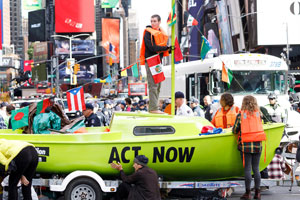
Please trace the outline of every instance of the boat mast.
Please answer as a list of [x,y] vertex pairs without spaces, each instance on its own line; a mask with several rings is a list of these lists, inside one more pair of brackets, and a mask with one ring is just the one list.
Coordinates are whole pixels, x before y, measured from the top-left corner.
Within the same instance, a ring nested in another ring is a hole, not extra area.
[[[175,72],[174,55],[174,48],[172,48],[171,55],[171,115],[175,115]],[[171,46],[174,47],[175,45],[175,24],[173,24],[171,28]],[[172,9],[175,4],[175,0],[171,0],[172,3],[171,8]],[[174,15],[176,14],[174,13],[173,13]],[[175,11],[176,13],[176,8]]]

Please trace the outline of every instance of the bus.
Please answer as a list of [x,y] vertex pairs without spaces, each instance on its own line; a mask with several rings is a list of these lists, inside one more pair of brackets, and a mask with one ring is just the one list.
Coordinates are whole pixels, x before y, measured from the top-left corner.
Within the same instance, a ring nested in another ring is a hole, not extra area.
[[[295,119],[300,119],[299,113],[292,111],[288,93],[289,85],[287,84],[293,82],[288,80],[288,67],[284,60],[274,56],[262,54],[253,54],[247,53],[245,54],[222,55],[213,58],[177,64],[175,66],[175,91],[181,91],[186,95],[186,99],[189,100],[193,97],[199,99],[201,104],[203,104],[203,98],[207,95],[211,96],[216,107],[219,107],[219,100],[221,95],[225,92],[231,93],[234,97],[235,105],[241,106],[243,97],[247,95],[251,95],[256,96],[259,106],[263,106],[269,103],[267,96],[271,93],[276,93],[278,102],[287,110],[288,120],[287,124],[290,128],[290,133],[296,135],[300,129],[300,127]],[[160,98],[171,98],[171,66],[164,66],[163,68],[166,79],[162,84],[161,89]],[[228,83],[222,82],[222,68],[224,65],[233,72],[233,79],[229,88]]]

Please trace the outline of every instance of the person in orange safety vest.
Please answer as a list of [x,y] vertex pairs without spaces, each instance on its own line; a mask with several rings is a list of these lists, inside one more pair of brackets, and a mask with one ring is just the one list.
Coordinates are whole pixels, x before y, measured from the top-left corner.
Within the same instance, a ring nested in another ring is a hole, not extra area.
[[253,169],[254,176],[255,190],[255,194],[254,199],[261,199],[260,188],[261,177],[259,167],[260,160],[262,148],[262,141],[266,141],[266,136],[264,132],[259,108],[255,97],[250,95],[244,97],[240,114],[237,115],[235,124],[234,124],[232,132],[239,135],[239,141],[238,148],[241,153],[241,156],[243,161],[245,177],[245,186],[246,192],[240,199],[251,199],[251,194],[250,190],[252,177],[251,172]]
[[145,66],[147,74],[147,79],[149,90],[149,112],[152,113],[159,113],[157,114],[163,113],[163,112],[159,110],[159,104],[158,102],[161,84],[162,83],[155,83],[148,65],[146,61],[146,59],[157,54],[159,54],[161,59],[161,61],[163,56],[168,56],[170,51],[171,47],[167,46],[168,38],[168,37],[164,31],[160,28],[161,19],[159,15],[153,15],[151,18],[151,26],[147,26],[144,32],[143,39],[140,51],[140,64]]
[[239,108],[235,106],[234,105],[234,99],[232,95],[228,93],[224,93],[221,97],[220,99],[220,103],[221,107],[222,108],[218,109],[211,122],[216,128],[230,128],[234,125],[236,118],[236,117],[239,112]]

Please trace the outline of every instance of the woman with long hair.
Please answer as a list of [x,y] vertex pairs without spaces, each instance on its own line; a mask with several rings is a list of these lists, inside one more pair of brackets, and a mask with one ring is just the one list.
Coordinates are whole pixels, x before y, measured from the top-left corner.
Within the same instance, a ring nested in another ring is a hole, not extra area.
[[261,175],[260,176],[259,166],[262,148],[262,141],[266,141],[266,136],[264,132],[258,104],[256,98],[250,95],[249,96],[245,96],[243,100],[240,114],[238,114],[233,128],[233,133],[239,134],[239,140],[238,149],[241,153],[244,168],[245,178],[245,186],[246,192],[240,199],[251,199],[251,194],[250,190],[252,177],[251,174],[251,170],[253,170],[254,176],[255,190],[255,194],[254,199],[261,199],[260,189]]

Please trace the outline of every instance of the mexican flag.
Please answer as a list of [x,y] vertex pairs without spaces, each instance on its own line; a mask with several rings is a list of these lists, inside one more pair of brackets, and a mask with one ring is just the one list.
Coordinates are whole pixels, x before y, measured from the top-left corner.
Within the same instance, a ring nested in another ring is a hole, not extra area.
[[187,26],[190,26],[188,27],[193,26],[194,26],[198,25],[198,21],[191,15],[189,14],[187,21]]
[[228,88],[230,87],[233,77],[233,73],[230,69],[225,66],[224,62],[222,62],[222,81],[227,83],[228,84]]
[[51,106],[51,104],[50,99],[45,99],[37,103],[37,107],[36,114],[45,113],[45,109],[50,106]]
[[156,84],[157,84],[165,80],[165,77],[163,72],[162,69],[160,58],[159,54],[158,54],[156,55],[155,55],[146,59],[153,78],[155,83]]
[[29,112],[29,106],[26,106],[26,107],[16,110],[12,110],[11,121],[13,131],[19,128],[23,127],[28,126]]

